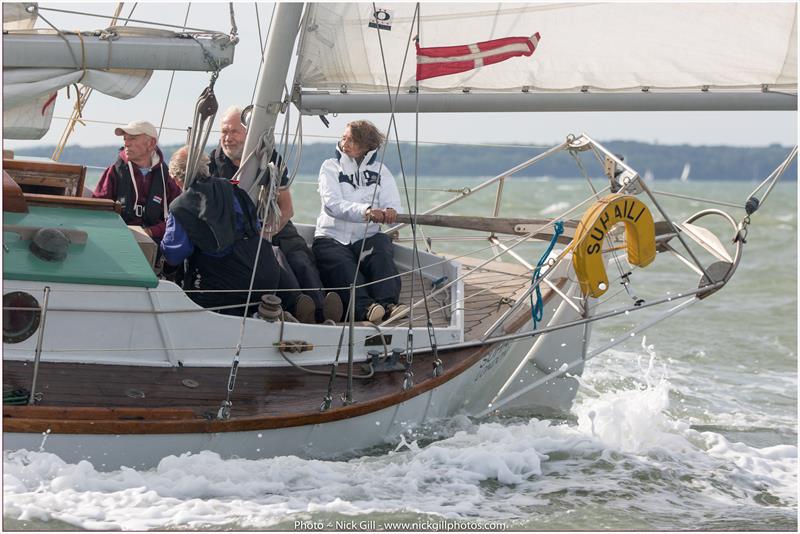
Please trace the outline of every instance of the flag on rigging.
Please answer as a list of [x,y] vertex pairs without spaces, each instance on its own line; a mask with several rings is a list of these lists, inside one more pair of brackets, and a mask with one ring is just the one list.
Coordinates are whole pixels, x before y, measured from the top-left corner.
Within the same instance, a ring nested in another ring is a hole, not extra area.
[[486,65],[497,63],[513,57],[532,55],[540,39],[540,35],[537,31],[532,37],[508,37],[466,45],[422,48],[416,42],[417,58],[417,66],[416,75],[417,81],[435,77],[468,71]]

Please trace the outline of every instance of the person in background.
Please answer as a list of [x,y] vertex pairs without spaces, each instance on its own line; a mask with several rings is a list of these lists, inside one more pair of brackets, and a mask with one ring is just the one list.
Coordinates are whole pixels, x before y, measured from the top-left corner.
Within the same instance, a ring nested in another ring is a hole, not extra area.
[[[188,151],[188,146],[185,145],[174,152],[170,158],[168,165],[169,173],[178,185],[182,190],[186,179],[185,174],[187,165]],[[210,176],[209,169],[210,157],[205,153],[201,153],[199,158],[198,177],[203,178]]]
[[[320,168],[318,187],[321,199],[321,210],[317,219],[313,250],[322,279],[327,287],[346,287],[355,282],[358,287],[370,281],[376,283],[356,288],[355,319],[378,323],[390,317],[403,315],[409,308],[398,304],[401,284],[393,256],[393,246],[388,236],[380,231],[380,223],[392,224],[396,221],[397,211],[401,207],[399,193],[394,179],[388,168],[378,161],[378,150],[385,140],[385,136],[369,121],[359,120],[348,123],[336,148],[336,157],[326,160]],[[345,304],[349,302],[349,289],[341,289],[340,296]]]
[[[293,215],[293,206],[291,194],[288,188],[279,191],[277,202],[281,212],[280,228],[272,238],[272,243],[278,247],[285,257],[288,265],[296,277],[301,288],[306,288],[304,292],[314,301],[315,307],[313,315],[316,323],[327,321],[340,321],[343,310],[342,301],[337,293],[331,292],[326,295],[321,289],[323,285],[313,255],[306,242],[299,234],[290,219]],[[221,134],[220,145],[211,152],[209,169],[212,176],[232,179],[241,165],[247,130],[241,120],[242,109],[234,106],[227,109],[222,116],[220,124]],[[281,166],[281,157],[273,150],[271,161]],[[285,186],[288,180],[288,173],[284,170],[280,186]]]
[[181,189],[170,175],[162,153],[157,144],[157,129],[148,121],[134,121],[126,125],[115,129],[115,135],[123,137],[123,146],[120,150],[116,162],[106,169],[92,194],[93,198],[104,198],[119,201],[122,206],[121,216],[127,225],[139,225],[154,241],[159,242],[164,234],[169,204],[181,193]]
[[[279,266],[270,243],[265,240],[259,247],[261,224],[257,217],[255,205],[246,193],[228,180],[209,176],[208,157],[202,154],[196,177],[188,187],[171,205],[161,249],[167,264],[177,266],[187,260],[186,290],[209,290],[189,292],[190,298],[204,308],[225,307],[221,313],[241,316],[243,312],[252,316],[261,296],[276,289],[290,320],[294,320],[294,315],[307,317],[313,313],[314,304],[310,297],[301,293],[294,275]],[[188,148],[183,146],[170,158],[170,166],[181,178],[185,176]],[[250,302],[255,302],[245,311],[252,272],[255,267],[256,271]]]

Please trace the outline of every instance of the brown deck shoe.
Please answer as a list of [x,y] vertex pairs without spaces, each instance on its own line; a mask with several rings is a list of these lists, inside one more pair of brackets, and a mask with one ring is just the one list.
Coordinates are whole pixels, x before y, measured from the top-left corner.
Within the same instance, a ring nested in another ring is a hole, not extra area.
[[399,318],[404,316],[408,313],[410,308],[406,305],[402,304],[388,304],[386,307],[386,314],[384,318],[386,321],[390,318]]
[[323,314],[325,321],[331,320],[329,321],[337,322],[341,320],[344,309],[342,301],[339,295],[333,291],[326,294],[323,305]]
[[382,321],[385,314],[385,310],[383,306],[377,303],[373,303],[367,310],[366,315],[366,320],[374,324],[378,324]]
[[315,305],[312,298],[305,294],[300,294],[295,305],[295,316],[301,323],[312,324],[316,324],[315,315]]

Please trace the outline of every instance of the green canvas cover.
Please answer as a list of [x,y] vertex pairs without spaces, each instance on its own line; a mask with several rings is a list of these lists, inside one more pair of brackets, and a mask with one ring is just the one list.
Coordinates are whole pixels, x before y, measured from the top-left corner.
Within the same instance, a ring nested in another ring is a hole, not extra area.
[[[111,285],[156,288],[158,280],[130,230],[117,213],[77,208],[30,206],[29,213],[3,212],[3,279],[100,285]],[[63,261],[44,261],[29,251],[30,240],[22,238],[18,232],[9,231],[10,226],[49,228],[86,233],[86,242],[82,244],[70,243],[67,256]]]

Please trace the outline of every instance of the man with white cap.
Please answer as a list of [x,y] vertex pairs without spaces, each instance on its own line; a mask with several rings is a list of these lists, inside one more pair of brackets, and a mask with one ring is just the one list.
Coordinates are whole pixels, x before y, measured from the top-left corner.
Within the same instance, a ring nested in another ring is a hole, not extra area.
[[169,174],[168,167],[157,144],[157,129],[148,121],[133,121],[126,125],[115,129],[115,135],[123,137],[123,146],[120,150],[117,161],[106,169],[92,194],[93,198],[105,198],[119,201],[122,206],[121,215],[126,224],[142,226],[144,230],[154,241],[159,242],[164,234],[169,203],[181,194],[181,189]]

